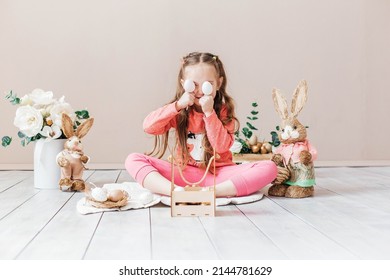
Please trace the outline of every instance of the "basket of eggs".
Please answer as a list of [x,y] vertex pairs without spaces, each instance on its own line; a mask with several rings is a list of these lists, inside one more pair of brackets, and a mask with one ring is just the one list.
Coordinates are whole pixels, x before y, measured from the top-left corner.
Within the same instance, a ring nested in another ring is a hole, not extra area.
[[245,140],[246,148],[244,153],[233,153],[233,162],[238,163],[249,162],[263,160],[270,160],[272,157],[272,145],[268,142],[262,142],[258,141],[258,139],[256,135],[252,135],[249,139]]
[[125,206],[128,202],[129,198],[129,194],[125,190],[119,189],[107,189],[103,187],[98,187],[94,186],[96,187],[86,189],[85,192],[86,198],[86,202],[87,202],[94,207],[99,208],[112,208]]

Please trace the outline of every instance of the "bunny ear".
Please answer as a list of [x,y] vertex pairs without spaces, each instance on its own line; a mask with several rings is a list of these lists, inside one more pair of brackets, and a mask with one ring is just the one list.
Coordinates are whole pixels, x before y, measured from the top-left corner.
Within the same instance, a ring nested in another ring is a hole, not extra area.
[[288,118],[288,115],[287,102],[285,98],[280,92],[279,90],[274,88],[272,92],[273,102],[274,100],[274,105],[276,110],[279,114],[282,119],[284,120]]
[[88,119],[79,126],[76,131],[76,136],[81,139],[82,138],[86,135],[92,126],[95,119],[91,118],[89,119]]
[[307,89],[308,91],[307,82],[304,80],[302,80],[297,87],[293,95],[291,107],[291,110],[293,117],[297,117],[300,112],[304,106],[307,100]]
[[70,137],[74,136],[73,124],[71,119],[67,114],[63,113],[62,116],[62,128],[64,135],[68,138],[72,138]]

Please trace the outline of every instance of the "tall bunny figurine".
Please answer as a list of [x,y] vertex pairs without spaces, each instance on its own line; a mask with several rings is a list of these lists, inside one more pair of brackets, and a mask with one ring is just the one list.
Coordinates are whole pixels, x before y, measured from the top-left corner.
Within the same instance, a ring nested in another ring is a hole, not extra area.
[[73,123],[71,119],[67,114],[62,114],[62,128],[64,135],[68,138],[64,145],[64,150],[57,155],[56,159],[57,163],[61,168],[61,178],[59,182],[60,190],[67,191],[83,191],[85,187],[85,183],[82,177],[84,169],[86,169],[84,165],[89,161],[89,157],[83,154],[83,147],[80,140],[82,138],[86,135],[92,126],[94,119],[92,118],[88,119],[84,122],[74,131],[73,127]]
[[297,118],[298,115],[306,103],[308,87],[306,81],[302,80],[298,85],[293,95],[291,107],[291,114],[288,113],[288,109],[287,102],[284,96],[280,93],[278,89],[273,89],[272,95],[275,108],[282,120],[278,135],[281,144],[276,150],[272,160],[278,165],[279,174],[285,175],[283,179],[279,179],[284,176],[278,176],[274,183],[268,190],[268,194],[272,196],[283,196],[291,198],[302,198],[312,196],[314,192],[315,177],[313,161],[317,158],[317,150],[308,141],[307,136],[306,127],[299,122]]

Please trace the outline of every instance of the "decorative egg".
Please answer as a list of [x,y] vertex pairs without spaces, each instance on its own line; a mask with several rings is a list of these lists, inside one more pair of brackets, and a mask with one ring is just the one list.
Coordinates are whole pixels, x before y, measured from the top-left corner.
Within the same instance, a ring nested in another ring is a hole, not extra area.
[[259,146],[255,145],[256,146],[251,146],[251,149],[253,153],[258,153],[260,150]]
[[91,194],[92,198],[96,201],[103,202],[107,201],[108,197],[107,194],[107,190],[102,188],[97,187],[92,189]]
[[256,135],[254,134],[249,138],[248,142],[250,146],[252,146],[257,145],[258,139]]
[[113,202],[117,202],[123,199],[124,195],[123,191],[119,189],[108,190],[108,195],[107,199]]
[[269,153],[272,152],[272,145],[268,142],[264,143],[263,145],[267,150]]
[[152,192],[148,191],[144,191],[146,192],[141,193],[139,197],[139,199],[141,202],[141,203],[145,205],[148,204],[153,201],[154,197]]
[[183,86],[186,93],[187,92],[193,92],[195,89],[195,85],[193,81],[189,79],[186,79]]
[[268,152],[264,145],[263,145],[260,150],[261,154],[267,154]]
[[184,191],[186,190],[182,187],[176,187],[175,186],[174,191]]
[[212,91],[213,91],[213,87],[211,83],[207,81],[203,83],[202,86],[202,92],[206,95],[211,95]]

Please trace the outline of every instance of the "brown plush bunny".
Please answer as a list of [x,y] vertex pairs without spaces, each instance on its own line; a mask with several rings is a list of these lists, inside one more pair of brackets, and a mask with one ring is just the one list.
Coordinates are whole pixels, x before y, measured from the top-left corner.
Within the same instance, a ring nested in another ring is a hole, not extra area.
[[80,140],[82,138],[86,135],[92,126],[94,119],[92,118],[88,119],[84,122],[74,131],[73,127],[73,123],[71,119],[67,114],[62,114],[62,129],[65,135],[68,139],[64,145],[64,150],[58,154],[56,159],[57,163],[61,168],[61,178],[59,182],[60,190],[67,191],[83,191],[85,187],[85,183],[82,178],[84,169],[86,169],[84,165],[89,161],[89,157],[83,154],[83,147]]
[[272,94],[275,108],[282,120],[282,123],[278,134],[281,144],[276,150],[273,160],[278,166],[278,170],[281,176],[279,174],[273,185],[268,189],[268,194],[272,196],[283,196],[293,198],[302,198],[312,196],[314,192],[315,176],[313,162],[317,156],[317,150],[311,145],[307,139],[306,127],[299,122],[297,117],[307,100],[307,82],[304,80],[299,83],[294,93],[291,106],[291,115],[288,114],[288,109],[287,102],[278,89],[273,89]]

